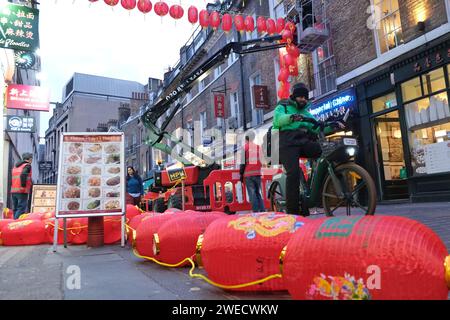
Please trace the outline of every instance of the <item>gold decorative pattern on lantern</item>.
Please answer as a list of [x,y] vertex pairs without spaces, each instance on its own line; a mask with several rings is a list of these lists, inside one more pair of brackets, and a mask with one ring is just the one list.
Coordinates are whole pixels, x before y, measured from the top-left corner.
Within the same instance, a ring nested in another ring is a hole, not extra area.
[[201,251],[203,243],[204,237],[203,235],[200,235],[197,242],[196,247],[196,262],[199,267],[201,267],[203,266],[201,258]]
[[159,235],[156,233],[154,233],[153,236],[153,252],[156,257],[160,252],[160,242]]
[[448,287],[450,290],[450,255],[445,258],[444,266],[445,268],[445,279]]
[[280,266],[280,274],[283,274],[283,269],[284,261],[287,249],[287,246],[285,246],[282,250],[280,254],[279,260]]

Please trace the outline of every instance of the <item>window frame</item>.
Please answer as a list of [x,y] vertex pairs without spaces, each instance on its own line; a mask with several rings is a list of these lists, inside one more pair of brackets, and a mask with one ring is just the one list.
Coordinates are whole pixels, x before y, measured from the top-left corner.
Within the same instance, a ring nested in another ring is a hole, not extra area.
[[[378,57],[383,55],[394,49],[399,47],[405,43],[400,42],[394,47],[391,49],[389,49],[388,43],[386,47],[388,49],[382,53],[381,46],[381,40],[379,35],[379,31],[384,27],[383,21],[391,18],[394,14],[398,14],[400,18],[400,26],[389,33],[390,34],[400,30],[403,36],[403,28],[402,30],[401,22],[400,7],[397,0],[381,0],[376,4],[374,3],[379,0],[371,0],[371,5],[374,7],[385,2],[385,1],[389,1],[390,11],[392,8],[392,2],[397,1],[397,10],[389,13],[385,16],[381,14],[380,20],[375,21],[376,28],[373,29],[375,41],[376,51]],[[386,39],[388,35],[383,31],[383,38]],[[396,44],[398,39],[395,38]],[[379,9],[382,10],[382,8]],[[403,38],[402,36],[402,42]]]

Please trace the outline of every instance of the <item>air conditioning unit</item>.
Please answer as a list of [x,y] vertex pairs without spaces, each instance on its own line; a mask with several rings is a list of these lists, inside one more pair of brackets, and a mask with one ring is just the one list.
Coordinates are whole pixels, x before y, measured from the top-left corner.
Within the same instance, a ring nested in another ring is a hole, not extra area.
[[231,117],[227,119],[226,120],[226,128],[229,129],[237,129],[238,127],[238,122],[236,117]]

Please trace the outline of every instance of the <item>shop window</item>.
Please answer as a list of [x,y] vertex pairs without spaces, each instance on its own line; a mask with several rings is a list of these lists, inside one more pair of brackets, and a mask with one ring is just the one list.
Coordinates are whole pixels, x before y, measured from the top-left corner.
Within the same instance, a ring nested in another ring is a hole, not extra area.
[[444,89],[446,88],[444,73],[444,69],[440,67],[440,69],[435,70],[423,75],[422,76],[422,81],[424,89],[424,94],[426,95],[431,94]]
[[397,102],[395,93],[393,92],[381,97],[372,100],[372,112],[375,113],[392,108],[397,106]]
[[401,87],[402,91],[403,101],[408,101],[413,100],[422,96],[420,77],[417,77],[402,84]]
[[447,94],[445,92],[440,94],[434,95],[429,98],[422,99],[405,105],[405,109],[408,128],[412,162],[413,174],[415,175],[437,173],[450,171],[450,111]]
[[374,0],[374,6],[380,10],[380,14],[376,14],[375,18],[380,20],[376,21],[377,30],[376,31],[379,47],[379,53],[384,53],[404,43],[401,25],[400,13],[399,9],[398,0]]

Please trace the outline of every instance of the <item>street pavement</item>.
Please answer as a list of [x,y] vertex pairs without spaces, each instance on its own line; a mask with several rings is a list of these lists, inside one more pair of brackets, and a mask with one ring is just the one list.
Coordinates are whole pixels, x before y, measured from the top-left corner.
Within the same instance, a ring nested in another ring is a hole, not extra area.
[[[134,256],[130,247],[121,248],[120,245],[112,245],[99,248],[88,248],[84,245],[78,246],[58,247],[57,253],[53,253],[51,246],[47,245],[14,247],[0,246],[0,299],[33,300],[37,299],[52,300],[78,300],[83,299],[92,300],[96,299],[107,300],[291,300],[288,292],[250,293],[225,291],[210,285],[202,280],[189,278],[189,268],[170,269],[162,267]],[[441,203],[401,204],[379,205],[376,214],[383,215],[399,215],[420,221],[435,231],[444,242],[450,252],[450,202]],[[79,270],[81,275],[79,289],[73,277],[75,270]]]

